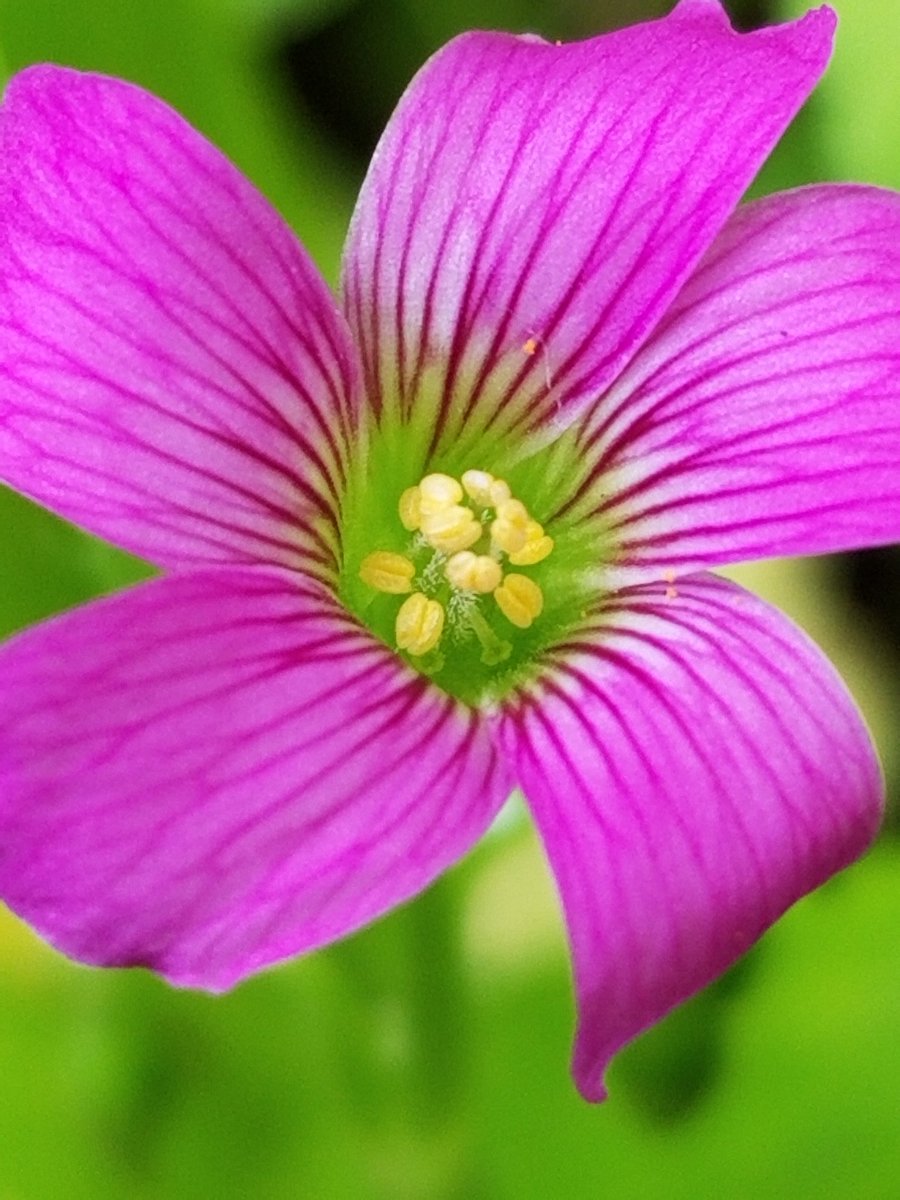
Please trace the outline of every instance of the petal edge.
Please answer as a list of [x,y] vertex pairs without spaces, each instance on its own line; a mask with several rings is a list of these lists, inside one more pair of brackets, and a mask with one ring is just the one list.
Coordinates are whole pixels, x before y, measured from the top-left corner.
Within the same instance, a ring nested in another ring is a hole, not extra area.
[[827,659],[779,613],[726,581],[698,576],[679,581],[675,598],[661,588],[634,588],[598,606],[588,629],[559,651],[546,680],[505,713],[501,739],[536,819],[562,898],[571,940],[579,1013],[573,1068],[577,1084],[588,1100],[604,1098],[603,1072],[620,1046],[727,968],[791,904],[861,854],[877,832],[883,803],[883,786],[876,756],[855,706]]

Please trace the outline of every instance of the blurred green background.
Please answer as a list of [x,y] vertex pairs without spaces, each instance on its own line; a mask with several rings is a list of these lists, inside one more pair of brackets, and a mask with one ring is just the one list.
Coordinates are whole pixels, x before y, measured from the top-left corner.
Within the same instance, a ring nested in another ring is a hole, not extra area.
[[[93,972],[65,962],[0,909],[0,1200],[113,1197],[291,1197],[414,1200],[588,1197],[895,1199],[900,1193],[900,1052],[896,1030],[900,983],[900,880],[895,819],[866,861],[796,907],[730,976],[672,1016],[622,1055],[611,1076],[611,1101],[597,1109],[580,1102],[567,1076],[572,1007],[563,932],[539,847],[516,805],[481,848],[419,901],[345,943],[260,977],[220,999],[173,991],[145,972]],[[0,53],[7,73],[33,61],[51,60],[126,76],[166,97],[228,153],[275,202],[334,281],[342,238],[370,149],[406,81],[431,50],[464,27],[530,29],[561,40],[660,14],[670,5],[642,0],[450,0],[67,0],[1,0]],[[838,0],[842,25],[829,75],[768,166],[757,188],[765,191],[823,178],[850,178],[900,187],[900,9],[895,0]],[[877,735],[893,791],[900,773],[896,731],[900,692],[900,564],[891,550],[824,560],[765,564],[733,573],[790,612],[819,640],[849,681]],[[5,492],[0,497],[0,634],[138,577],[143,568]],[[735,22],[746,28],[800,12],[802,3],[730,3]]]

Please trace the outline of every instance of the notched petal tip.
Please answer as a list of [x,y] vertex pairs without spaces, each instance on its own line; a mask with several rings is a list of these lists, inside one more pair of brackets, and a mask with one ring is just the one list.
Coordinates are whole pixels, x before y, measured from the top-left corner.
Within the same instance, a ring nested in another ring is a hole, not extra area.
[[[665,20],[692,18],[712,18],[721,26],[738,34],[741,32],[734,29],[730,16],[722,0],[678,0],[676,6]],[[762,28],[777,29],[783,26],[818,26],[820,33],[827,32],[833,34],[838,20],[836,12],[826,3],[806,12],[793,20],[774,26],[766,26]]]
[[[831,57],[838,20],[836,12],[827,4],[811,9],[793,20],[773,25],[767,25],[751,31],[751,35],[766,41],[778,43],[780,53],[812,68],[818,73],[822,72]],[[682,0],[666,20],[692,22],[714,26],[735,38],[746,38],[747,33],[734,27],[728,12],[720,0]]]

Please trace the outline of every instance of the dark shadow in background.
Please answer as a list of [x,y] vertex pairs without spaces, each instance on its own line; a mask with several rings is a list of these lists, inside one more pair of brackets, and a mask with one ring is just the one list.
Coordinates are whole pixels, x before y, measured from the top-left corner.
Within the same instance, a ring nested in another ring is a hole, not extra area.
[[[438,45],[430,41],[421,24],[410,19],[409,0],[357,0],[300,34],[285,24],[272,48],[273,64],[295,104],[311,117],[361,180],[378,138],[407,83]],[[595,0],[565,0],[551,10],[537,1],[521,5],[524,17],[520,29],[563,40],[586,38],[608,29],[660,16],[669,8],[664,0],[623,0],[598,6]],[[726,4],[736,28],[746,30],[773,22],[770,0],[736,0]],[[497,27],[491,4],[484,4],[483,26]]]

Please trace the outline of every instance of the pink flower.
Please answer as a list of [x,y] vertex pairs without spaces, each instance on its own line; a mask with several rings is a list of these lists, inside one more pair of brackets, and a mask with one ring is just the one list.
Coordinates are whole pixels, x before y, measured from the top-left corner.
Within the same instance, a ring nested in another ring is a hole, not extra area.
[[340,306],[278,216],[215,150],[158,101],[125,83],[43,66],[13,80],[2,113],[2,363],[0,473],[14,488],[164,569],[164,576],[31,630],[5,646],[0,663],[0,896],[62,951],[91,964],[145,964],[178,984],[221,990],[262,967],[343,936],[419,891],[474,845],[517,784],[527,797],[559,886],[570,933],[580,1011],[573,1072],[585,1097],[601,1098],[604,1064],[623,1043],[726,968],[792,903],[859,855],[875,835],[883,797],[877,760],[855,706],[823,656],[776,611],[706,569],[748,557],[819,552],[896,540],[900,531],[900,201],[874,187],[816,186],[734,208],[752,176],[825,67],[835,20],[829,9],[745,37],[733,34],[716,0],[683,0],[669,18],[571,46],[483,32],[459,37],[429,62],[407,91],[377,150],[348,235]]

